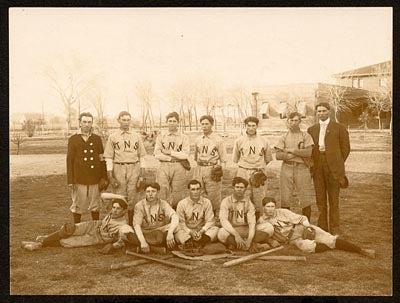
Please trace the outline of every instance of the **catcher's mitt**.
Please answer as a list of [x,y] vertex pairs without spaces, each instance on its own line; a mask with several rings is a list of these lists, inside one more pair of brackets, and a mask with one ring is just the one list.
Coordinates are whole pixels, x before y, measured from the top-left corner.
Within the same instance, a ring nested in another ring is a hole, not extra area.
[[182,250],[182,252],[184,255],[192,257],[201,256],[205,254],[204,250],[201,248],[189,248],[191,249],[186,249]]
[[108,179],[102,178],[100,178],[99,183],[98,185],[99,189],[100,192],[106,190],[109,184],[109,183]]
[[250,183],[252,187],[258,188],[265,185],[265,181],[267,180],[267,176],[261,171],[256,171],[254,172],[253,172],[250,178]]
[[271,238],[274,240],[275,240],[281,244],[284,244],[288,242],[288,237],[284,236],[276,227],[274,230],[274,232]]
[[190,171],[191,169],[190,162],[186,159],[181,161],[180,162],[184,169]]
[[205,255],[206,254],[217,254],[226,253],[227,250],[225,246],[221,243],[208,243],[210,244],[205,245],[203,249]]
[[211,179],[215,182],[220,182],[223,175],[223,171],[221,166],[220,165],[216,165],[212,168],[211,175]]
[[137,191],[139,191],[140,192],[145,190],[146,185],[147,181],[146,183],[146,178],[144,177],[139,177],[137,183],[136,182],[136,187]]
[[314,240],[315,238],[316,232],[314,228],[310,226],[304,228],[302,237],[303,239]]

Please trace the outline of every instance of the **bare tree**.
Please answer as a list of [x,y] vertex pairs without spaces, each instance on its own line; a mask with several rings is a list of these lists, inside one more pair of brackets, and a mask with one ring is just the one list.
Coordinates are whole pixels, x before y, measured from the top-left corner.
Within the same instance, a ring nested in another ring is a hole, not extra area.
[[141,103],[142,109],[142,121],[143,129],[146,133],[149,131],[153,131],[154,127],[154,119],[152,109],[152,102],[155,98],[155,95],[150,81],[145,81],[141,83],[139,83],[136,87],[136,95]]
[[17,131],[13,133],[11,137],[11,142],[17,145],[17,150],[16,154],[18,155],[19,153],[21,144],[24,142],[24,138],[21,132],[19,131]]
[[344,112],[348,112],[358,105],[358,103],[354,100],[348,97],[349,93],[350,87],[335,85],[331,85],[328,89],[328,94],[329,102],[333,109],[336,122],[339,122],[339,113]]
[[71,127],[71,122],[73,121],[74,107],[78,107],[78,116],[80,112],[80,97],[84,95],[87,90],[91,87],[96,80],[96,76],[92,74],[89,74],[89,67],[76,57],[72,57],[68,62],[57,68],[56,65],[48,65],[44,67],[43,75],[50,80],[51,87],[57,92],[63,105],[66,116],[67,128],[67,135]]
[[[379,64],[374,67],[374,77],[378,79],[379,83],[379,87],[377,91],[371,91],[368,96],[369,106],[373,111],[377,113],[379,129],[382,129],[381,114],[383,112],[392,112],[392,83],[390,75],[391,75],[391,63],[385,64]],[[392,131],[392,116],[390,122],[390,131]]]
[[[234,110],[238,112],[239,125],[249,114],[251,106],[251,94],[245,87],[238,85],[227,90],[227,100],[231,100],[231,104],[234,106]],[[234,111],[234,124],[236,125],[236,115]]]

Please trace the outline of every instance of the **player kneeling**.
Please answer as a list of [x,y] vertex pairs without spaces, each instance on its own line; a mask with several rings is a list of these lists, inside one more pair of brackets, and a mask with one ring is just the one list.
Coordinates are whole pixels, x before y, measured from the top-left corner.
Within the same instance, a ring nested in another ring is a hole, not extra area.
[[263,213],[257,223],[256,230],[265,230],[267,227],[273,225],[274,231],[268,234],[276,239],[282,244],[288,243],[294,245],[301,250],[308,253],[317,253],[332,249],[337,249],[361,254],[373,258],[375,257],[375,251],[370,249],[364,249],[329,233],[318,227],[310,224],[306,216],[297,214],[287,209],[277,208],[275,199],[271,197],[265,197],[262,202],[263,204]]
[[157,182],[145,185],[145,199],[141,200],[135,205],[134,212],[133,223],[134,233],[128,235],[128,245],[139,248],[141,252],[146,253],[150,252],[152,250],[155,252],[166,252],[166,247],[172,249],[176,244],[174,237],[174,233],[179,223],[178,215],[166,201],[159,198],[160,186]]
[[67,248],[89,246],[108,243],[105,248],[109,252],[124,245],[123,241],[127,239],[126,235],[133,232],[132,227],[127,224],[126,216],[127,208],[127,202],[122,198],[116,198],[112,200],[112,208],[109,214],[102,220],[97,220],[78,223],[75,224],[69,223],[64,224],[60,230],[45,236],[38,236],[35,242],[22,242],[22,247],[27,250],[32,251],[40,249],[43,247],[58,244]]
[[197,180],[192,180],[188,182],[189,195],[190,196],[178,202],[177,209],[176,211],[179,218],[179,226],[175,235],[175,238],[178,243],[182,244],[182,249],[188,249],[200,247],[203,247],[207,244],[216,240],[219,227],[218,229],[215,225],[214,215],[212,205],[210,200],[201,196],[201,183]]
[[226,245],[230,249],[248,250],[251,252],[258,252],[258,247],[257,243],[262,243],[267,241],[269,237],[273,232],[272,226],[266,226],[264,230],[255,230],[256,221],[255,208],[249,197],[245,196],[245,192],[248,185],[248,181],[240,177],[235,177],[232,182],[233,190],[233,194],[225,198],[221,201],[219,217],[221,225],[218,234],[218,240]]

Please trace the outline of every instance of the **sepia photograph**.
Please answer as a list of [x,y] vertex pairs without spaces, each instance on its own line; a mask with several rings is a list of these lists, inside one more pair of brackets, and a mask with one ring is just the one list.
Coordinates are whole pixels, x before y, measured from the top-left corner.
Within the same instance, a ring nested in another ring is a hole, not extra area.
[[393,12],[392,7],[358,7],[104,8],[10,7],[9,12],[9,263],[10,295],[117,295],[278,296],[393,296],[392,106]]

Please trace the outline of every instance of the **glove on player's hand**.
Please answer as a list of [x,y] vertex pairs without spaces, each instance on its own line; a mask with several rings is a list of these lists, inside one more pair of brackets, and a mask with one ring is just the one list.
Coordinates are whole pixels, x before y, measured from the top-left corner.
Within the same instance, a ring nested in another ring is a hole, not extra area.
[[109,184],[109,181],[107,179],[101,178],[98,185],[99,189],[100,192],[106,190]]
[[272,235],[271,239],[275,240],[281,244],[284,244],[288,242],[288,238],[282,234],[279,230],[275,228],[274,231],[273,235]]
[[267,180],[267,176],[261,171],[257,171],[253,173],[250,178],[250,183],[253,187],[258,188],[265,185],[265,181]]
[[192,257],[201,256],[205,254],[204,250],[201,248],[190,248],[188,249],[184,249],[182,252],[184,255]]
[[106,245],[101,249],[99,251],[100,253],[105,254],[110,254],[115,250],[114,246],[110,243]]
[[211,179],[215,182],[220,182],[223,175],[223,171],[221,166],[219,165],[215,165],[212,170],[211,173]]
[[315,238],[316,232],[314,228],[310,226],[308,226],[304,228],[302,237],[303,239],[314,240]]
[[190,171],[191,169],[190,162],[186,159],[181,161],[180,162],[184,169]]

